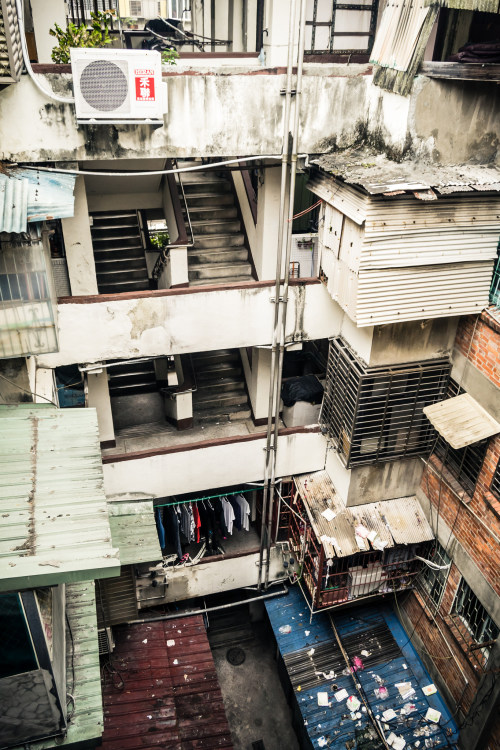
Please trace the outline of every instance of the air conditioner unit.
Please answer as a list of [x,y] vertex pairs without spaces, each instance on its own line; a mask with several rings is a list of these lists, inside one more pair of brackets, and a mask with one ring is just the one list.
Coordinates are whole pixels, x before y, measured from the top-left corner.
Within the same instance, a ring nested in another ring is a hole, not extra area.
[[77,122],[81,124],[103,123],[114,124],[126,123],[145,124],[163,124],[163,115],[166,110],[166,86],[161,79],[161,53],[157,51],[107,49],[86,49],[76,48],[71,50],[71,60]]
[[99,655],[104,655],[110,653],[114,650],[115,644],[111,627],[107,627],[103,628],[98,628],[98,635]]

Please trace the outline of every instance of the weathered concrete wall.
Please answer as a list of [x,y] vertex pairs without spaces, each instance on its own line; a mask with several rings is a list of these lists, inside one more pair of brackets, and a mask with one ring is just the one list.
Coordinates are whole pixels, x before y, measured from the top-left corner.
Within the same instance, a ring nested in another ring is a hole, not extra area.
[[500,91],[498,87],[487,82],[457,81],[449,80],[443,81],[423,78],[418,80],[412,99],[409,126],[412,142],[424,145],[429,154],[433,159],[442,163],[462,163],[470,160],[476,163],[500,163]]
[[[130,493],[142,493],[152,497],[162,497],[190,492],[199,492],[215,488],[263,480],[265,463],[265,437],[188,450],[103,464],[104,485],[107,496]],[[325,464],[326,440],[320,432],[309,432],[280,435],[278,439],[277,464],[276,477],[287,476],[297,473],[305,473],[323,469]]]
[[[38,366],[54,367],[65,364],[189,353],[226,348],[266,345],[272,343],[273,311],[271,299],[274,295],[274,287],[253,287],[159,296],[78,304],[58,304],[59,352],[39,356]],[[290,287],[287,322],[287,340],[311,340],[335,335],[340,329],[341,311],[320,283]]]
[[[77,126],[73,104],[61,104],[44,97],[26,75],[14,86],[8,87],[0,93],[0,159],[37,162],[49,160],[68,161],[83,160],[197,156],[201,155],[224,156],[231,154],[279,154],[281,150],[283,103],[284,74],[276,69],[253,70],[234,68],[223,72],[211,70],[169,72],[165,78],[168,88],[168,111],[164,126],[107,125]],[[320,152],[330,145],[350,145],[364,128],[367,114],[367,92],[370,81],[364,65],[313,67],[303,80],[300,151]],[[41,77],[59,93],[71,94],[71,76],[67,74],[49,74]],[[32,127],[34,117],[38,120],[36,129]]]
[[25,358],[20,357],[18,358],[0,359],[0,404],[13,404],[33,401],[27,367],[27,362]]
[[374,327],[371,352],[369,362],[370,366],[401,363],[450,356],[452,349],[458,322],[458,318],[438,318],[421,321],[413,321]]
[[381,462],[371,465],[355,467],[351,469],[346,469],[335,451],[330,449],[327,456],[326,468],[339,495],[347,507],[366,504],[415,495],[418,489],[422,475],[424,465],[419,458],[405,459],[392,462]]

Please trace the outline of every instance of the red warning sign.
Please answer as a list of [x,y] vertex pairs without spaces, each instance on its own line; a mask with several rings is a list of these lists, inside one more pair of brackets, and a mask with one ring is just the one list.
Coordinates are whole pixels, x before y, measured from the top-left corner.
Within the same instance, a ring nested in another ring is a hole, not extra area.
[[154,75],[138,75],[136,70],[135,83],[136,101],[155,101],[155,90]]

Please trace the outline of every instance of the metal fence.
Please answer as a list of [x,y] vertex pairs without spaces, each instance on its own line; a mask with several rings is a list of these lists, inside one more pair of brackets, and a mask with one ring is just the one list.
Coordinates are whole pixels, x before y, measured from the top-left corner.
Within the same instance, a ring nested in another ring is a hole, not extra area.
[[380,367],[369,367],[357,357],[341,337],[336,337],[330,343],[325,392],[320,418],[320,422],[335,443],[342,459],[347,467],[372,463],[379,460],[395,460],[408,456],[422,455],[431,451],[434,436],[433,429],[423,413],[423,408],[444,398],[451,368],[448,359],[430,360],[422,362]]

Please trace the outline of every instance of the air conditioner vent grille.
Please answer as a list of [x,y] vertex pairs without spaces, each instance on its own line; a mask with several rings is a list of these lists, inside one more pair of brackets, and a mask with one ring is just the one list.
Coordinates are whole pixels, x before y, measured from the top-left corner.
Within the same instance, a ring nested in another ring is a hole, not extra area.
[[106,60],[96,60],[85,67],[80,76],[80,88],[82,96],[89,105],[95,109],[108,112],[120,108],[126,100],[128,95],[128,86],[127,77],[117,64]]

